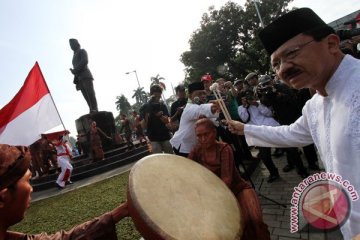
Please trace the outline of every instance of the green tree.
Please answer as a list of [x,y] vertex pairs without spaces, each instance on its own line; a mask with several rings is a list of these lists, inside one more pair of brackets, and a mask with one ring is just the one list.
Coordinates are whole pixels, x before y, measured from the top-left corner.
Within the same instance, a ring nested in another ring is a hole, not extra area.
[[135,89],[132,98],[135,98],[137,104],[138,103],[142,103],[142,104],[147,102],[148,100],[148,94],[145,92],[143,87],[138,87],[140,88]]
[[[204,13],[202,17],[200,28],[194,31],[189,41],[190,45],[190,50],[185,52],[181,55],[181,61],[185,64],[186,80],[191,82],[199,80],[203,74],[210,73],[214,78],[221,77],[225,77],[232,80],[236,78],[241,78],[251,71],[257,71],[264,73],[269,71],[270,61],[260,41],[257,36],[261,28],[259,19],[254,4],[252,0],[248,0],[243,7],[236,3],[230,1],[218,10],[211,6],[208,13]],[[258,0],[257,4],[265,26],[274,19],[289,11],[286,6],[293,0]]]
[[166,79],[165,78],[160,76],[158,73],[155,77],[151,77],[151,83],[150,87],[151,86],[156,84],[161,86],[160,87],[163,89],[162,98],[162,99],[166,106],[169,108],[166,102],[166,100],[164,96],[164,91],[166,90],[166,86],[164,82],[162,81]]
[[143,104],[139,103],[134,103],[136,104],[131,105],[131,109],[134,111],[136,111],[139,115],[139,111],[141,107]]
[[130,103],[129,103],[127,98],[122,94],[121,95],[116,97],[117,101],[115,102],[116,106],[116,109],[122,113],[127,114],[128,114],[128,113],[131,108],[131,107]]
[[117,115],[114,120],[115,122],[115,127],[117,132],[119,132],[121,128],[121,124],[120,115]]
[[156,85],[154,84],[160,85],[163,90],[166,90],[166,86],[163,81],[164,79],[165,81],[165,78],[160,76],[158,73],[155,77],[151,77],[151,85],[149,86]]

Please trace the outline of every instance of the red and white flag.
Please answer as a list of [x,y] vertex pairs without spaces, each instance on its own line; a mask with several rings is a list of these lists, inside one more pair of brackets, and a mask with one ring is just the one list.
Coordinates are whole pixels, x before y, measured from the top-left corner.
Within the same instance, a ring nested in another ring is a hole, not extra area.
[[3,144],[28,146],[33,143],[41,137],[41,134],[61,124],[62,122],[59,115],[39,66],[37,62],[36,62],[26,79],[23,86],[13,99],[4,107],[0,111],[0,143]]

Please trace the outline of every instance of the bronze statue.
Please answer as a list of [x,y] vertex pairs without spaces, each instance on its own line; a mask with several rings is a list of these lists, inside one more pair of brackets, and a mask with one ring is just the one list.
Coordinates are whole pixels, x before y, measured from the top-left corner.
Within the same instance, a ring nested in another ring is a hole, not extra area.
[[74,52],[72,62],[73,68],[70,68],[70,70],[74,76],[74,84],[76,84],[76,89],[81,91],[90,109],[90,113],[98,111],[97,103],[94,90],[93,83],[93,77],[87,65],[88,63],[88,59],[87,52],[83,49],[80,48],[80,45],[77,39],[70,39],[69,41],[71,48]]

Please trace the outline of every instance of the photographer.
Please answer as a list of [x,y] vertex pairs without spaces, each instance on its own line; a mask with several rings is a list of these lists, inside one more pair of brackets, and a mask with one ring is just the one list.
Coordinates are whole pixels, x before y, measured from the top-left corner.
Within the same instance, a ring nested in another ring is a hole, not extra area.
[[[271,77],[267,75],[263,75],[260,79],[259,83],[256,89],[256,93],[261,103],[268,107],[272,108],[274,112],[274,116],[277,121],[282,125],[289,125],[297,120],[301,115],[295,93],[294,91],[284,84],[278,83],[272,84],[273,81]],[[308,175],[307,171],[304,166],[298,150],[297,148],[285,148],[288,163],[283,169],[284,172],[288,172],[292,170],[295,166],[298,174],[303,178],[307,177]]]
[[351,55],[356,58],[360,59],[360,28],[356,28],[358,23],[360,23],[360,19],[356,18],[354,19],[344,23],[344,25],[351,24],[352,28],[353,29],[347,30],[339,30],[335,33],[339,36],[341,42],[340,43],[340,48],[343,53]]
[[[221,140],[229,144],[233,147],[236,166],[240,166],[243,161],[247,160],[251,161],[255,159],[251,153],[244,137],[235,135],[228,131],[228,129],[221,124],[222,120],[225,119],[223,113],[220,113],[218,118],[219,126],[217,126],[217,130],[218,138],[221,138]],[[238,113],[238,107],[239,105],[237,100],[238,92],[236,88],[231,81],[226,81],[222,78],[215,80],[219,87],[219,90],[223,99],[227,109],[232,119],[239,121],[241,120]]]
[[[238,112],[240,117],[243,122],[254,125],[278,126],[280,125],[272,116],[272,111],[267,107],[256,100],[254,94],[248,94],[242,98],[242,105],[238,107]],[[274,181],[279,178],[278,170],[273,162],[271,155],[271,148],[267,147],[259,147],[259,157],[263,162],[266,167],[270,173],[270,175],[266,181],[270,183]]]
[[172,148],[169,142],[171,137],[171,133],[167,125],[169,122],[169,114],[167,108],[164,103],[160,101],[162,93],[162,88],[158,85],[152,85],[150,89],[150,100],[146,103],[140,108],[140,117],[142,121],[142,127],[147,130],[147,135],[151,143],[153,153],[173,153]]

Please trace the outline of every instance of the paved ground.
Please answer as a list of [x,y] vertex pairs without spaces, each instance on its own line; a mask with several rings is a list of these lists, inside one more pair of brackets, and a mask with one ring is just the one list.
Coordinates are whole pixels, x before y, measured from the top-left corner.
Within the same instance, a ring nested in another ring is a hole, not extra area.
[[[256,170],[251,177],[259,193],[273,200],[286,205],[286,208],[279,205],[260,196],[260,199],[263,211],[263,216],[266,223],[268,224],[272,240],[308,239],[315,240],[339,240],[343,239],[340,231],[339,230],[329,233],[309,231],[308,226],[304,227],[302,231],[295,233],[290,233],[290,202],[294,189],[303,179],[293,170],[287,173],[282,172],[282,168],[287,164],[285,156],[279,158],[273,158],[275,164],[279,170],[281,178],[272,183],[267,183],[266,179],[269,174],[265,167],[261,162],[258,166]],[[316,173],[315,171],[310,171],[310,175]],[[305,166],[307,165],[307,161],[303,161]]]
[[[267,183],[266,179],[269,173],[261,162],[255,171],[252,175],[251,178],[258,191],[263,211],[264,220],[268,224],[272,240],[291,240],[295,239],[328,240],[341,240],[342,238],[340,231],[335,231],[330,233],[318,232],[319,233],[310,232],[306,226],[302,231],[295,233],[290,233],[290,202],[294,187],[298,185],[302,180],[297,174],[295,170],[293,170],[287,173],[282,172],[282,168],[286,165],[286,160],[284,156],[279,158],[274,158],[275,165],[279,168],[281,178],[272,183]],[[65,189],[60,191],[55,188],[39,192],[33,193],[32,197],[33,201],[37,201],[46,198],[68,192],[104,179],[109,178],[129,170],[134,163],[130,164],[96,176],[88,179],[84,179],[66,187]],[[285,208],[261,196],[262,195],[285,205],[287,207]],[[255,155],[256,151],[252,153]],[[316,172],[309,172],[312,174]]]

